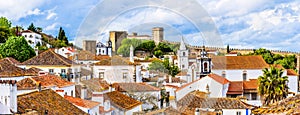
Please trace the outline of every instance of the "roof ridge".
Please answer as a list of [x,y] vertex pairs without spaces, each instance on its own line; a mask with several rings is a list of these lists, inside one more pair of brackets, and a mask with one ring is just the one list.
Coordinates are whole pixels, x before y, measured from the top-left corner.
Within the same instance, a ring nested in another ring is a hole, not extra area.
[[56,54],[54,51],[50,50],[50,52],[56,56],[59,60],[63,61],[66,65],[71,65],[69,64],[64,60],[62,59],[61,58],[60,56],[57,56],[60,54]]
[[52,49],[49,49],[43,52],[38,55],[36,55],[33,57],[21,63],[21,64],[25,65],[25,62],[29,62],[30,61],[36,57],[38,57],[38,56],[43,54],[47,52],[50,52],[48,51]]

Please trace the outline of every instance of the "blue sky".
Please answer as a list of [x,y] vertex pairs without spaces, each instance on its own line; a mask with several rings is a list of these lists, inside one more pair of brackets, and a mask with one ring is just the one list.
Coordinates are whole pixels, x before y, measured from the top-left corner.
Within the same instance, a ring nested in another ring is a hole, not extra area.
[[[300,52],[300,38],[300,2],[291,0],[250,0],[246,1],[242,0],[187,0],[185,4],[179,3],[183,0],[175,0],[171,3],[166,0],[103,0],[76,0],[76,3],[72,0],[0,0],[0,16],[4,16],[11,20],[14,25],[19,25],[25,28],[32,22],[37,26],[42,27],[44,32],[56,36],[60,26],[64,28],[70,40],[82,41],[82,39],[95,39],[101,41],[107,40],[107,33],[111,30],[125,30],[130,32],[137,32],[140,34],[147,34],[151,35],[151,28],[154,26],[161,26],[165,28],[165,39],[172,41],[178,41],[182,35],[189,44],[197,45],[201,45],[204,38],[206,44],[210,45],[216,42],[222,41],[222,45],[229,45],[236,48],[258,48],[262,47],[270,49],[286,50]],[[162,2],[159,4],[167,4],[173,8],[164,8],[164,6],[156,7],[154,2]],[[127,7],[132,8],[123,12],[114,12]],[[195,1],[201,9],[195,7]],[[143,7],[132,7],[143,4]]]

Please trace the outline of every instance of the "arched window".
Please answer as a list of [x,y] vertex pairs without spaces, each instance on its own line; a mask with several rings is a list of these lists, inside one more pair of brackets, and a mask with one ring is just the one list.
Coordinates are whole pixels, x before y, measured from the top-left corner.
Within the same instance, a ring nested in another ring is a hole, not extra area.
[[203,63],[204,71],[204,72],[208,72],[208,63],[206,62]]

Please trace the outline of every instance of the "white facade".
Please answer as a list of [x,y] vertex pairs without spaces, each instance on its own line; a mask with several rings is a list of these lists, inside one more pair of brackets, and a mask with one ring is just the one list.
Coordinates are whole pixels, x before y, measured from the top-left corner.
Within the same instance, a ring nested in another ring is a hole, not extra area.
[[247,109],[222,109],[223,114],[221,115],[250,115],[251,114],[251,110]]
[[291,92],[295,92],[293,93],[298,94],[298,84],[299,80],[298,82],[298,76],[294,75],[293,76],[289,75],[288,78],[288,85],[290,93]]
[[100,112],[99,110],[100,104],[91,108],[87,108],[79,106],[78,106],[74,104],[74,105],[83,111],[91,115],[100,115],[99,111]]
[[29,45],[33,48],[39,43],[41,44],[39,45],[42,45],[42,41],[41,38],[42,38],[40,34],[33,32],[29,30],[24,31],[22,32],[22,36],[25,37],[25,38]]
[[178,67],[182,70],[188,70],[189,62],[188,58],[189,52],[185,45],[184,40],[183,42],[183,38],[182,37],[180,47],[178,51],[177,50],[178,62]]
[[112,113],[114,115],[133,115],[134,112],[137,112],[142,111],[142,105],[139,105],[129,110],[125,111],[122,110],[116,107],[112,106],[114,109]]
[[69,56],[74,56],[75,52],[75,48],[74,50],[72,47],[61,47],[63,48],[55,49],[55,53],[56,53],[66,58],[71,57]]
[[1,103],[10,108],[12,111],[17,112],[17,88],[16,81],[13,81],[16,83],[9,82],[12,80],[1,80],[0,83],[0,92],[1,90],[0,97],[0,103]]
[[[95,65],[93,68],[93,74],[94,78],[104,78],[108,83],[125,82],[123,83],[135,82],[133,76],[135,67],[134,65],[121,65],[105,66]],[[141,80],[142,79],[141,74],[136,74],[136,78],[137,80]],[[139,68],[136,68],[136,71],[140,73]],[[135,66],[137,67],[140,65]],[[141,76],[138,76],[139,75]]]
[[28,77],[24,76],[17,76],[15,77],[2,77],[4,78],[0,77],[0,80],[14,80],[19,81]]
[[107,44],[107,45],[102,44],[104,43],[98,42],[96,45],[96,55],[109,55],[111,58],[112,54],[112,44],[109,40]]
[[[243,81],[243,74],[246,73],[246,80],[253,79],[257,79],[258,77],[263,75],[263,73],[262,69],[243,69],[227,70],[216,70],[212,69],[212,73],[214,73],[218,75],[223,76],[225,73],[225,78],[229,80],[230,81]],[[287,73],[285,72],[284,72],[285,74]]]

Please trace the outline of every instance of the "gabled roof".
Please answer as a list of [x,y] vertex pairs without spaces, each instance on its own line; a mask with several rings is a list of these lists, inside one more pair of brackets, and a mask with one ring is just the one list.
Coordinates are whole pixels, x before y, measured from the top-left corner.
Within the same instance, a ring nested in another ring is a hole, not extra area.
[[62,114],[66,115],[75,114],[80,114],[84,115],[87,114],[78,108],[58,94],[52,90],[50,89],[46,89],[48,90],[43,90],[40,92],[37,91],[25,94],[20,95],[19,94],[17,98],[18,108],[18,112],[21,113],[25,113],[26,111],[26,109],[30,109],[38,111],[39,113],[43,113],[47,110],[49,115],[53,115]]
[[262,57],[263,56],[214,56],[212,57],[213,69],[259,69],[268,68],[269,66],[264,60]]
[[181,107],[196,108],[201,108],[218,109],[248,109],[252,108],[243,103],[243,102],[236,98],[202,98],[190,93],[188,94],[178,101],[177,106],[177,107]]
[[101,104],[98,102],[87,100],[85,100],[83,99],[70,96],[64,95],[64,98],[73,104],[77,106],[79,106],[85,108],[93,108]]
[[145,83],[114,83],[113,86],[117,91],[124,92],[141,92],[156,91],[160,91],[160,89],[158,88]]
[[25,73],[24,69],[18,67],[11,63],[8,59],[4,58],[5,59],[1,59],[0,62],[0,77],[9,77],[24,76],[25,74]]
[[60,87],[64,87],[74,85],[74,83],[67,81],[63,79],[58,76],[52,75],[43,75],[45,76],[40,76],[28,78],[26,78],[22,80],[20,80],[17,84],[19,90],[26,90],[35,89],[39,82],[41,85],[41,86],[46,88],[48,87],[55,86]]
[[49,66],[49,65],[52,66],[71,66],[72,64],[76,64],[71,60],[66,58],[54,52],[54,51],[50,49],[46,51],[45,51],[38,55],[22,63],[24,65],[34,65]]
[[246,90],[256,90],[258,87],[258,80],[256,79],[249,79],[249,81],[243,81],[243,89]]
[[110,86],[109,85],[105,80],[98,78],[92,78],[94,79],[84,80],[80,82],[85,85],[90,89],[95,92],[102,92],[104,90],[108,90]]
[[243,87],[243,82],[241,81],[231,81],[229,84],[229,85],[228,89],[227,94],[243,94],[243,90],[244,92]]
[[10,62],[10,63],[15,65],[22,64],[20,62],[15,59],[11,57],[7,57],[3,59],[6,60]]
[[124,111],[130,110],[142,104],[142,102],[136,100],[126,95],[121,93],[122,92],[114,91],[113,92],[109,92],[104,94],[104,99],[106,100],[110,100],[110,101],[113,106],[118,108]]
[[26,76],[37,76],[38,75],[41,70],[42,72],[42,69],[36,68],[35,67],[31,67],[31,68],[25,70]]
[[229,83],[229,82],[230,81],[225,78],[216,74],[212,74],[214,73],[210,74],[207,76],[213,79],[223,85]]

